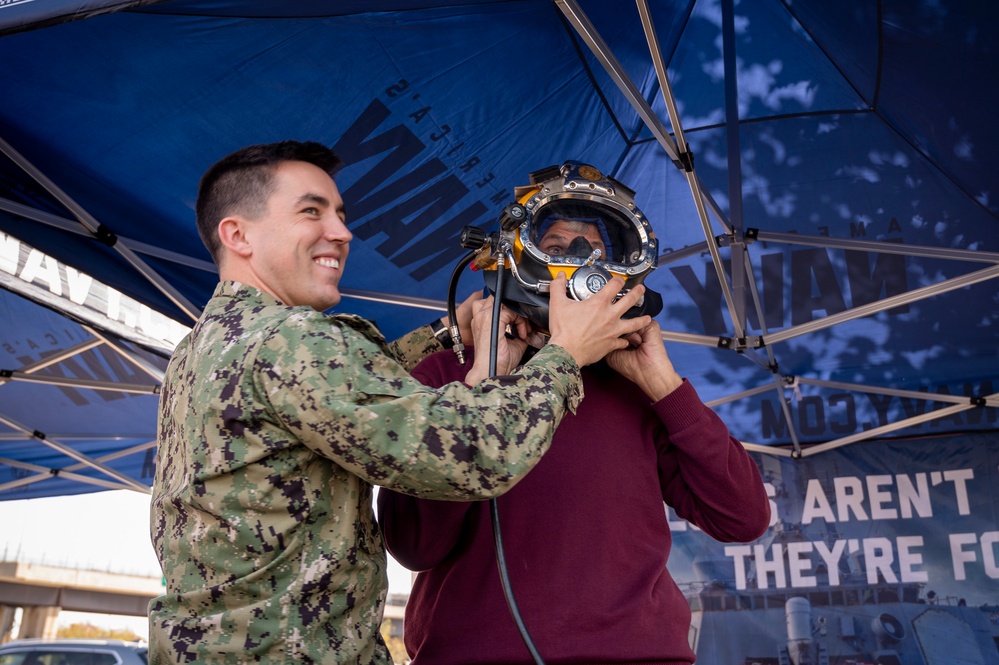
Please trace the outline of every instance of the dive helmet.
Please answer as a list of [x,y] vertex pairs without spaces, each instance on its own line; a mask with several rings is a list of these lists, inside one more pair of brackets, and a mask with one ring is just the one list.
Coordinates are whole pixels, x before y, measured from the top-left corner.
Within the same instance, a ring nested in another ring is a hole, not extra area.
[[[506,306],[531,321],[538,330],[547,333],[550,285],[559,272],[565,272],[569,298],[584,300],[597,292],[616,274],[626,279],[622,295],[642,282],[658,263],[658,244],[650,224],[634,202],[634,191],[589,165],[567,160],[561,167],[554,166],[530,174],[530,185],[514,188],[516,203],[508,206],[501,217],[499,234],[490,245],[482,248],[475,267],[483,270],[486,285],[491,293],[496,294],[498,254],[503,254],[504,269],[501,299]],[[657,315],[662,309],[662,297],[647,288],[644,297],[624,316]]]

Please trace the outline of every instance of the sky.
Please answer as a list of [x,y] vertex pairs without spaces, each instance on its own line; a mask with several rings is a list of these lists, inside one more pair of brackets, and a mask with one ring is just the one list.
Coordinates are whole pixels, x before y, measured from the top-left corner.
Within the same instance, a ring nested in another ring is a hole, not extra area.
[[[149,496],[140,492],[121,490],[70,496],[0,502],[0,560],[160,577],[159,565],[149,539],[148,526]],[[145,618],[70,612],[60,612],[57,624],[62,627],[74,623],[87,623],[110,629],[128,628],[144,639],[149,636]],[[409,593],[411,573],[390,559],[389,566],[389,593]]]

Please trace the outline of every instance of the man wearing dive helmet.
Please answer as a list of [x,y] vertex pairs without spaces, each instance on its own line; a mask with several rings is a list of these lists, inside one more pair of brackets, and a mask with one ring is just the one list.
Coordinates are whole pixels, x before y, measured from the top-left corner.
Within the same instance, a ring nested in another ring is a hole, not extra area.
[[[761,536],[769,524],[769,504],[758,469],[717,416],[701,402],[692,386],[675,372],[663,345],[658,324],[654,320],[629,338],[631,345],[582,370],[586,400],[556,430],[552,448],[528,476],[496,501],[510,583],[520,615],[540,658],[559,663],[691,663],[695,657],[688,644],[690,609],[666,568],[671,539],[663,502],[710,535],[722,541],[749,541]],[[496,551],[488,504],[422,500],[383,490],[379,494],[379,516],[388,549],[402,564],[419,573],[406,608],[405,641],[414,665],[520,664],[536,662],[509,610],[496,568]],[[571,162],[532,176],[532,184],[515,194],[528,213],[520,227],[503,232],[512,262],[506,275],[484,273],[490,290],[503,289],[505,305],[527,317],[541,337],[548,332],[546,288],[555,272],[569,272],[569,291],[584,299],[614,275],[627,277],[625,290],[634,289],[656,265],[657,242],[629,189],[591,167]],[[450,353],[434,354],[416,366],[413,376],[430,385],[443,385],[464,371]],[[648,289],[631,314],[658,313],[662,301]],[[476,338],[475,356],[488,350],[487,341]]]

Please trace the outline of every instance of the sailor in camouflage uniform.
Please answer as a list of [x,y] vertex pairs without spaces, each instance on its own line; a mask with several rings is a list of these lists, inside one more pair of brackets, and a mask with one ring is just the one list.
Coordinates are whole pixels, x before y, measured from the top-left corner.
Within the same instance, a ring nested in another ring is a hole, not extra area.
[[[239,150],[210,168],[202,180],[198,202],[198,230],[219,266],[221,281],[190,335],[177,347],[164,379],[160,407],[158,455],[151,511],[151,535],[167,583],[166,593],[150,602],[150,663],[391,663],[379,631],[387,585],[384,546],[372,511],[372,484],[433,499],[486,499],[502,494],[526,474],[549,446],[555,425],[582,400],[579,368],[628,343],[621,338],[647,325],[650,317],[620,318],[643,293],[639,287],[613,303],[619,283],[580,303],[566,300],[564,278],[553,281],[551,343],[514,374],[489,379],[483,362],[474,363],[463,383],[430,390],[410,377],[407,370],[441,345],[427,326],[389,345],[372,323],[355,316],[322,314],[340,301],[338,286],[350,242],[342,201],[332,177],[340,160],[322,145],[289,141]],[[469,301],[459,309],[460,325],[479,336],[489,327],[489,301]],[[524,349],[523,339],[503,339],[496,363],[504,373]],[[506,310],[501,321],[524,336],[527,327]]]

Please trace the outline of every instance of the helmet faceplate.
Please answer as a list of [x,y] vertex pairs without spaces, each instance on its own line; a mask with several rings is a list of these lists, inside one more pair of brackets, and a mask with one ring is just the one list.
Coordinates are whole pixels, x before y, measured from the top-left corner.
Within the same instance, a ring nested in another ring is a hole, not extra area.
[[[548,327],[548,298],[550,283],[561,271],[567,276],[569,296],[580,301],[594,294],[615,274],[625,278],[624,293],[640,283],[658,265],[658,244],[650,224],[635,203],[630,189],[591,166],[572,161],[531,174],[531,185],[515,188],[515,196],[527,212],[524,221],[515,228],[501,231],[500,246],[509,248],[508,272],[504,274],[503,302],[546,332]],[[658,314],[662,305],[659,295],[647,290],[644,301],[627,315]],[[487,268],[484,274],[488,288],[495,293],[496,270]]]

